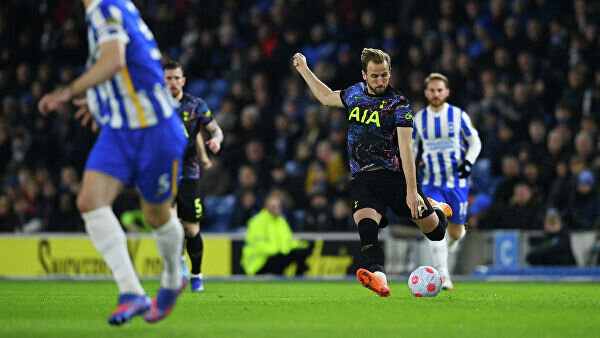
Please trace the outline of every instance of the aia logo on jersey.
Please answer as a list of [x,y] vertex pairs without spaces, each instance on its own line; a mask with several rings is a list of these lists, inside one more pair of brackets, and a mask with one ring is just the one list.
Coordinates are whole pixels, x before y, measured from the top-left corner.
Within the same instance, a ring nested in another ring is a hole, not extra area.
[[366,124],[374,123],[377,127],[380,127],[379,114],[379,112],[377,111],[370,112],[368,109],[363,109],[365,110],[361,113],[359,107],[355,107],[351,112],[348,119],[350,121],[354,119],[358,122]]

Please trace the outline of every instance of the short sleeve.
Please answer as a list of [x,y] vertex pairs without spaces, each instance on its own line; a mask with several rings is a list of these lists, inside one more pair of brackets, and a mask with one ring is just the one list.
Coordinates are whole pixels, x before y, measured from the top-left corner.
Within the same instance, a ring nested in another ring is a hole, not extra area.
[[196,112],[198,115],[198,119],[201,124],[205,126],[211,122],[213,121],[212,113],[210,109],[205,101],[201,99],[200,98],[198,104],[196,108]]
[[124,28],[122,10],[116,6],[111,4],[101,4],[91,15],[90,19],[92,28],[96,31],[98,46],[106,42],[114,40],[120,40],[126,44],[129,42],[129,38]]
[[348,89],[341,90],[340,93],[340,97],[342,102],[344,106],[344,107],[348,108],[348,93],[350,88],[346,88]]
[[395,119],[395,123],[396,127],[408,127],[412,128],[414,123],[413,124],[413,119],[414,115],[412,109],[408,100],[403,98],[398,104],[394,112]]

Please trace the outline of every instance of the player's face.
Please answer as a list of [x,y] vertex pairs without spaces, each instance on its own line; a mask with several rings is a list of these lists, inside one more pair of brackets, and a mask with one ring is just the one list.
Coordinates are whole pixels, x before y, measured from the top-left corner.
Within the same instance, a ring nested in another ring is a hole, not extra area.
[[370,61],[367,65],[367,72],[362,71],[363,78],[366,82],[368,87],[369,93],[377,95],[381,95],[385,93],[386,89],[389,84],[390,74],[390,69],[389,65],[386,61],[378,64]]
[[186,81],[186,79],[183,75],[182,68],[177,68],[175,69],[165,69],[164,73],[165,83],[169,88],[173,96],[174,97],[178,97],[182,91]]
[[429,82],[425,90],[425,95],[429,103],[433,107],[438,107],[445,103],[448,96],[449,96],[450,92],[443,81],[434,79]]

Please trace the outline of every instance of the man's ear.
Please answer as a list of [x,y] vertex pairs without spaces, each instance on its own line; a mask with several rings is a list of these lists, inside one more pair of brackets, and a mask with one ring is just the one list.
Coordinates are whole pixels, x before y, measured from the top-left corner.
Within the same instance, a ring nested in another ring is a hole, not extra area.
[[367,75],[364,71],[364,70],[361,71],[363,79],[364,80],[366,81],[367,79]]
[[182,77],[182,85],[185,85],[186,83],[187,78],[185,77],[186,76]]

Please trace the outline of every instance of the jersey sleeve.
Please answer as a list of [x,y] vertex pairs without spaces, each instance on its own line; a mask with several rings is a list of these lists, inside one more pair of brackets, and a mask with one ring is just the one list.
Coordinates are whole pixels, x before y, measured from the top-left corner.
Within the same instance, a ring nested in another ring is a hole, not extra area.
[[472,124],[469,115],[465,111],[461,111],[461,132],[468,144],[468,149],[466,154],[465,159],[474,164],[480,152],[482,147],[480,138],[477,131]]
[[90,17],[90,23],[92,27],[96,32],[98,46],[106,42],[114,40],[119,40],[126,44],[129,42],[129,38],[124,27],[122,9],[113,4],[109,4],[102,2],[93,12]]
[[405,97],[404,99],[399,102],[396,107],[394,113],[395,119],[395,123],[396,127],[408,127],[413,128],[413,112],[409,102]]
[[198,115],[198,119],[200,123],[201,124],[205,126],[211,122],[213,121],[212,113],[210,109],[204,100],[200,99],[199,100],[198,104],[196,108],[196,112]]
[[343,104],[346,108],[347,108],[352,105],[353,100],[355,100],[354,96],[360,96],[361,91],[362,92],[360,88],[360,84],[355,84],[355,85],[340,91],[340,97]]

